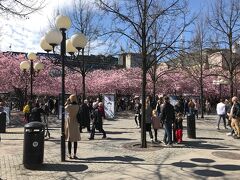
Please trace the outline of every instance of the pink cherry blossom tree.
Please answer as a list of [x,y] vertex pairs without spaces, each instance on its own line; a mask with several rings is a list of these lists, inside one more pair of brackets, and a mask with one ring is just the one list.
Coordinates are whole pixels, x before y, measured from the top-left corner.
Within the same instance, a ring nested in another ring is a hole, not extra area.
[[[97,95],[103,93],[114,93],[118,92],[126,95],[141,94],[141,68],[132,68],[130,69],[95,70],[90,72],[89,73],[86,79],[86,91],[87,95]],[[0,92],[12,92],[16,89],[20,90],[20,91],[29,93],[29,74],[21,72],[19,66],[22,61],[27,60],[25,54],[16,55],[9,53],[0,53]],[[185,93],[198,95],[199,93],[196,83],[188,73],[182,70],[177,71],[176,70],[162,76],[156,83],[156,93],[161,94]],[[44,57],[39,57],[37,61],[42,61],[45,68],[34,77],[33,88],[33,93],[36,95],[51,95],[58,96],[61,91],[61,77],[54,77],[50,76],[50,71],[54,68],[61,68]],[[76,94],[82,93],[81,75],[66,68],[66,80],[65,85],[67,94],[77,93]],[[219,87],[212,84],[216,77],[210,75],[215,72],[220,71],[216,69],[209,69],[209,76],[204,76],[204,87],[205,97],[219,95]],[[153,91],[150,75],[147,78],[147,92],[150,93]],[[222,87],[225,93],[229,92],[229,88],[227,85]]]

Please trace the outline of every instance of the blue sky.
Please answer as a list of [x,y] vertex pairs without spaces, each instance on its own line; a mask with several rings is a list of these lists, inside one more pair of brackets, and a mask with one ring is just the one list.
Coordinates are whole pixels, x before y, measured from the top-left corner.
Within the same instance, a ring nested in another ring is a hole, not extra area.
[[[9,19],[0,18],[2,25],[1,33],[2,35],[0,40],[1,42],[0,46],[0,50],[5,51],[19,51],[30,52],[28,51],[38,52],[42,51],[39,45],[40,39],[49,28],[48,23],[52,16],[55,10],[64,6],[67,7],[71,5],[71,0],[46,0],[47,6],[41,11],[30,16],[29,19],[19,19],[7,18]],[[190,9],[192,13],[197,13],[201,10],[206,11],[209,4],[216,0],[189,0]],[[192,34],[186,33],[184,38],[189,38]],[[104,49],[104,47],[92,53],[96,54],[101,52],[98,52]],[[86,1],[91,3],[91,0]]]
[[211,7],[209,6],[217,0],[189,0],[189,5],[192,9],[192,11],[198,11],[202,9],[203,11],[207,10],[208,7]]

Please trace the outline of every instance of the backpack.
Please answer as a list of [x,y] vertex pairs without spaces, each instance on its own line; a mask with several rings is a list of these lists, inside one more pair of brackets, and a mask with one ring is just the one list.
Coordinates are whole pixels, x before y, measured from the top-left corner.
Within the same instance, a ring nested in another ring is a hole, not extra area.
[[30,113],[30,109],[29,105],[25,105],[23,109],[23,112],[26,113]]

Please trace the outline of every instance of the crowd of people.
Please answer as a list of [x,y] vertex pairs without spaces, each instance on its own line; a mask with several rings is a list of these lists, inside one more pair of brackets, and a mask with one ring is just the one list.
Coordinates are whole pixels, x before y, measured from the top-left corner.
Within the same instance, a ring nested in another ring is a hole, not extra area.
[[[186,115],[190,115],[198,117],[199,105],[198,101],[195,99],[185,99],[181,97],[179,99],[175,105],[171,105],[169,97],[165,96],[166,97],[158,98],[156,104],[152,103],[151,98],[147,97],[145,104],[146,104],[146,118],[145,127],[147,132],[149,133],[152,143],[162,142],[157,140],[158,129],[164,126],[164,136],[163,141],[166,145],[171,146],[174,142],[178,143],[182,143],[182,134],[183,124],[182,126],[183,119]],[[237,97],[232,97],[232,106],[227,99],[224,103],[222,99],[216,106],[216,111],[219,117],[217,124],[217,129],[220,130],[220,121],[223,120],[224,127],[226,130],[229,125],[232,131],[227,135],[231,135],[235,138],[240,138],[239,134],[240,120],[240,104],[238,101]],[[138,96],[135,99],[134,112],[135,110],[135,117],[134,119],[137,127],[141,128],[142,122],[141,124],[142,115],[141,111],[142,105]],[[209,114],[213,111],[209,100],[206,100],[204,109],[206,114]],[[155,139],[153,139],[152,128],[154,131]],[[226,124],[226,118],[229,121]]]
[[[103,118],[105,118],[104,107],[102,103],[98,97],[95,101],[89,101],[85,99],[82,104],[79,99],[78,100],[76,95],[72,94],[67,99],[65,105],[65,130],[64,128],[65,135],[65,139],[68,144],[68,157],[71,159],[76,159],[77,147],[77,143],[81,138],[80,133],[82,133],[84,128],[86,128],[90,135],[88,140],[94,140],[95,132],[97,129],[103,135],[102,138],[105,139],[106,137],[106,133],[103,128]],[[24,114],[26,123],[34,121],[42,122],[42,116],[47,116],[50,114],[55,114],[55,110],[50,108],[52,100],[46,99],[39,100],[38,98],[34,104],[30,101],[27,102],[23,109]],[[72,150],[72,144],[73,146],[73,153]],[[91,126],[92,121],[92,128]]]
[[[181,143],[183,134],[183,119],[186,115],[190,115],[198,117],[199,105],[198,99],[184,98],[181,96],[173,106],[170,102],[170,98],[166,96],[159,98],[155,96],[154,101],[150,96],[146,98],[145,106],[146,120],[144,125],[146,130],[149,134],[152,143],[159,143],[163,142],[166,146],[171,146],[175,143]],[[95,131],[98,130],[102,135],[102,139],[106,138],[106,133],[103,128],[103,119],[105,116],[103,104],[98,97],[95,101],[85,99],[82,104],[76,95],[72,94],[66,101],[65,106],[66,115],[65,126],[65,138],[68,143],[68,154],[69,158],[77,158],[76,154],[77,152],[77,143],[81,138],[80,133],[82,133],[85,127],[89,135],[89,140],[93,140],[95,136]],[[226,99],[225,101],[221,100],[216,106],[216,111],[218,116],[217,125],[217,130],[220,130],[220,124],[222,119],[223,123],[224,129],[228,129],[227,125],[231,128],[231,132],[227,134],[240,139],[240,131],[239,127],[240,115],[240,104],[238,101],[237,97],[233,97],[230,102]],[[37,121],[42,122],[42,116],[47,116],[50,114],[54,114],[58,113],[58,107],[52,98],[45,98],[41,99],[37,99],[34,103],[28,100],[23,109],[26,124],[32,121]],[[138,129],[142,127],[142,103],[139,96],[134,96],[132,100],[126,101],[121,97],[118,102],[117,110],[134,110],[135,114],[134,120]],[[205,104],[205,113],[210,114],[213,110],[210,101],[206,99]],[[163,141],[158,140],[158,130],[164,128]],[[153,128],[154,134],[151,132]],[[73,146],[73,154],[72,151],[72,144]],[[1,108],[3,103],[1,101]]]
[[[152,103],[151,102],[151,98],[149,97],[146,98],[146,121],[144,125],[145,125],[146,131],[150,133],[149,134],[152,143],[160,143],[162,142],[158,140],[158,129],[165,127],[164,128],[164,136],[163,140],[164,144],[168,146],[172,146],[174,142],[179,143],[183,142],[182,141],[182,133],[183,125],[182,125],[184,113],[190,113],[196,114],[195,113],[195,104],[193,107],[192,100],[188,101],[187,102],[188,108],[190,105],[190,109],[186,112],[186,108],[183,108],[186,106],[186,102],[185,104],[182,98],[177,102],[175,106],[173,106],[170,102],[170,98],[167,96],[158,99],[156,104]],[[134,108],[135,112],[135,122],[137,126],[141,128],[142,122],[141,123],[142,116],[141,109],[142,105],[138,96],[135,99],[135,104]],[[152,127],[154,131],[154,138],[152,132],[152,131]]]

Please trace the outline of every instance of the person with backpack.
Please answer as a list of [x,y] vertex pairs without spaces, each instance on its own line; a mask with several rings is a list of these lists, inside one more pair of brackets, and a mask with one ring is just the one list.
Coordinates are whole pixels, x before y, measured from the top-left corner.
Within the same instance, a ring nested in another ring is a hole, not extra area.
[[223,119],[224,127],[226,129],[227,129],[226,124],[226,105],[224,104],[222,99],[219,100],[221,101],[217,104],[216,109],[217,114],[219,118],[218,117],[217,130],[220,130],[219,126],[220,124],[221,119]]

